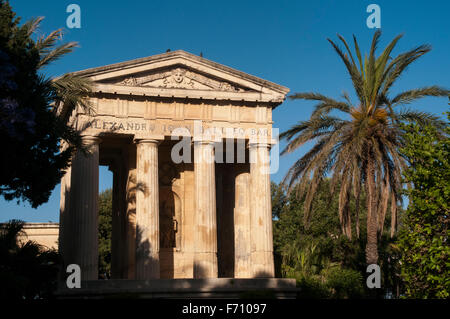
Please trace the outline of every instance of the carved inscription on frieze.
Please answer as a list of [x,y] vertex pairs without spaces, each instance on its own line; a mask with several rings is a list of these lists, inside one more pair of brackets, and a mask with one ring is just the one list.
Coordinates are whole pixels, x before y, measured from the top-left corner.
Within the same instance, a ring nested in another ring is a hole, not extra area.
[[101,118],[90,118],[86,123],[86,129],[92,129],[99,132],[124,133],[128,133],[132,134],[137,133],[146,133],[166,135],[171,135],[174,133],[178,133],[174,135],[187,135],[194,136],[196,133],[201,134],[208,134],[212,136],[234,137],[257,136],[269,136],[269,129],[265,127],[246,128],[240,127],[216,126],[203,123],[200,121],[195,121],[181,125],[175,125],[167,123],[161,123],[157,121],[135,120],[125,119],[127,120],[112,120]]

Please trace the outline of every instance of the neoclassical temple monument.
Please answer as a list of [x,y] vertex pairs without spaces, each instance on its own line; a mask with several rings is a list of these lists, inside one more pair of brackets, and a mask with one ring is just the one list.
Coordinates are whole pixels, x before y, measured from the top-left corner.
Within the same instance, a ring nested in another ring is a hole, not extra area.
[[272,110],[283,102],[289,90],[285,87],[272,83],[183,51],[175,51],[131,61],[75,72],[94,81],[94,90],[90,98],[91,110],[78,108],[70,113],[62,104],[58,111],[73,127],[82,132],[83,140],[89,151],[76,153],[61,183],[61,205],[59,246],[65,265],[78,264],[81,268],[81,278],[85,281],[98,280],[98,199],[99,165],[107,165],[113,174],[112,259],[112,278],[117,279],[142,280],[220,278],[274,278],[271,200],[269,167],[269,153],[272,143]]

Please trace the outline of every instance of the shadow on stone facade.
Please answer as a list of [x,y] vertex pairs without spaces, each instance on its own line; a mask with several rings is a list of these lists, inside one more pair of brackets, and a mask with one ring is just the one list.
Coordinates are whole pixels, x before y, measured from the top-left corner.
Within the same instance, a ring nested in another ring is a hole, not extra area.
[[[148,239],[143,240],[143,231],[137,224],[136,229],[136,275],[135,273],[137,279],[148,278],[158,278],[160,270],[159,269],[159,258],[152,257],[159,252],[155,252],[151,244]],[[141,263],[142,259],[145,263]]]
[[218,163],[215,170],[216,176],[216,205],[217,227],[217,242],[218,276],[220,278],[230,278],[234,277],[235,269],[235,232],[234,221],[235,199],[235,173],[234,164]]

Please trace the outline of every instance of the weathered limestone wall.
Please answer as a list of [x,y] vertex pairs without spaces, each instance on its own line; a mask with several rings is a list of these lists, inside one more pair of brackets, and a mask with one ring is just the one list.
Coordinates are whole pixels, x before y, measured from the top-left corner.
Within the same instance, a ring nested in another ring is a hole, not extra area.
[[216,164],[216,187],[217,209],[217,229],[218,251],[218,277],[224,278],[226,277],[230,278],[234,277],[235,267],[235,262],[234,258],[235,254],[234,221],[235,195],[235,164],[231,163],[223,163],[221,164]]
[[23,230],[25,234],[18,239],[23,242],[29,240],[34,241],[43,246],[50,249],[58,249],[59,223],[25,223]]

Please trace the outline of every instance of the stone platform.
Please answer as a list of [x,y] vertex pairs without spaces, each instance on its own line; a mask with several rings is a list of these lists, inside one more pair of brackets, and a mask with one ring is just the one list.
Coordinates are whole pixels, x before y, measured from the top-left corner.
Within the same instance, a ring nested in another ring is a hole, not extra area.
[[295,279],[262,278],[248,279],[222,278],[216,278],[212,279],[167,279],[145,280],[106,280],[84,281],[81,284],[81,288],[77,289],[60,288],[57,293],[57,298],[64,299],[80,298],[85,299],[126,298],[295,298],[298,291],[296,284]]

